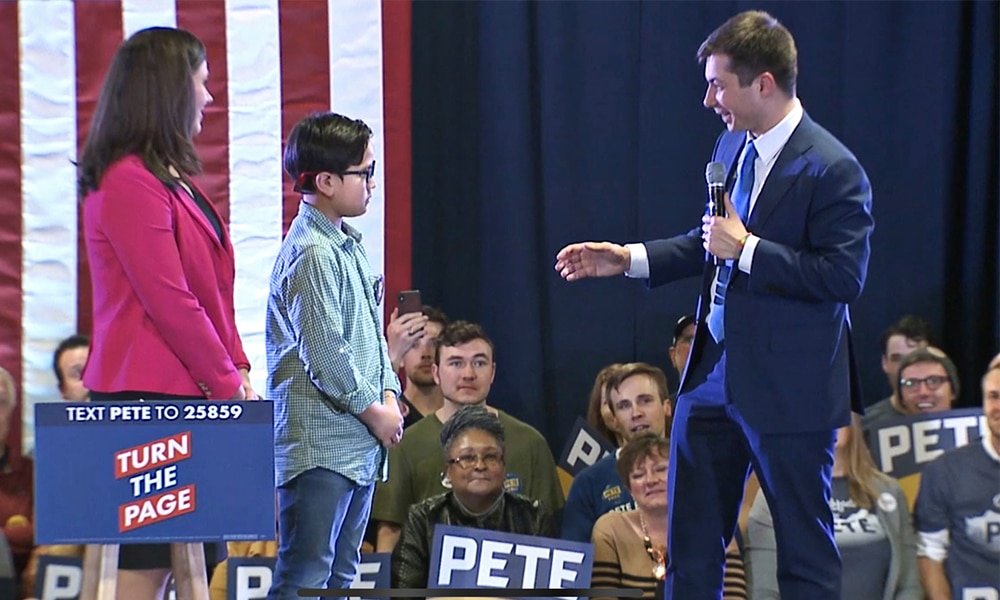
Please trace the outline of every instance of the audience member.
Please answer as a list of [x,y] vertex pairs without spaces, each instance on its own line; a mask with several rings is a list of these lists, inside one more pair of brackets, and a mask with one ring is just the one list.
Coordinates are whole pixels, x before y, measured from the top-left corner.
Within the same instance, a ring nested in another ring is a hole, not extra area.
[[89,400],[89,392],[84,385],[82,379],[82,373],[89,355],[89,337],[81,334],[74,334],[60,342],[53,356],[53,369],[56,376],[59,390],[61,395],[64,400],[75,402],[82,402]]
[[553,538],[556,534],[551,514],[543,502],[506,491],[505,430],[496,415],[483,406],[465,405],[449,419],[440,432],[440,443],[444,450],[444,476],[450,483],[450,491],[426,499],[411,507],[392,555],[392,588],[427,588],[432,545],[435,525],[447,525]]
[[899,367],[904,357],[914,350],[928,346],[934,342],[934,336],[931,325],[921,317],[910,315],[904,315],[887,328],[881,335],[881,367],[886,376],[890,389],[890,395],[865,408],[865,413],[862,419],[862,428],[867,429],[875,422],[879,422],[902,413],[897,390]]
[[1000,597],[1000,479],[1000,364],[995,364],[987,370],[982,380],[983,408],[987,431],[980,441],[948,451],[926,465],[922,473],[915,508],[915,523],[918,536],[918,561],[922,583],[929,600],[994,599]]
[[33,464],[31,460],[10,447],[7,442],[12,421],[19,413],[17,409],[17,392],[14,380],[7,370],[0,368],[0,522],[3,536],[7,541],[14,563],[15,573],[19,575],[24,571],[34,544],[33,511]]
[[[841,599],[846,600],[921,600],[923,596],[917,569],[914,534],[906,498],[898,482],[878,471],[864,442],[859,416],[854,414],[851,425],[838,428],[834,453],[832,495],[829,504],[834,517],[835,540],[842,560]],[[755,600],[780,599],[777,574],[776,539],[774,525],[763,492],[758,492],[749,517],[745,557],[750,596]]]
[[[669,442],[657,433],[646,432],[628,441],[622,448],[617,460],[616,469],[621,480],[626,481],[631,495],[635,498],[636,510],[612,511],[600,517],[593,528],[594,562],[591,586],[595,588],[637,588],[642,590],[644,598],[654,598],[658,583],[663,581],[669,559],[667,540],[667,473],[669,458]],[[727,553],[723,600],[746,600],[746,586],[741,558],[734,544],[730,544]]]
[[895,392],[890,402],[882,401],[876,413],[865,416],[862,421],[866,429],[876,428],[886,421],[899,416],[929,412],[937,412],[950,410],[956,401],[960,390],[958,373],[954,364],[944,352],[932,346],[925,346],[912,351],[903,357],[898,365]]
[[687,365],[688,359],[690,355],[691,347],[695,335],[697,324],[695,315],[691,314],[680,317],[674,326],[672,344],[668,351],[669,356],[671,363],[679,376],[682,376]]
[[637,588],[642,590],[644,598],[653,598],[656,582],[665,578],[668,557],[666,544],[667,520],[666,490],[669,449],[668,441],[655,433],[645,433],[626,442],[618,456],[616,469],[621,480],[627,481],[630,492],[635,497],[637,509],[628,511],[607,513],[598,519],[593,529],[594,563],[591,585],[596,588]]
[[422,312],[398,316],[398,308],[393,311],[386,332],[390,359],[396,369],[402,368],[405,376],[404,390],[398,399],[399,408],[404,417],[404,429],[414,424],[425,416],[439,409],[444,404],[440,388],[434,380],[433,372],[435,341],[449,321],[446,315],[441,309],[430,306],[423,306]]
[[[609,393],[609,404],[616,423],[616,430],[626,442],[649,432],[664,437],[671,406],[668,400],[666,375],[660,369],[645,363],[632,363],[621,366],[612,372],[605,386]],[[576,475],[571,486],[563,513],[561,535],[566,539],[584,542],[591,540],[594,524],[601,515],[614,510],[630,510],[635,507],[633,499],[616,468],[617,456],[621,453],[621,449],[614,455],[605,456]]]
[[515,440],[505,457],[506,474],[505,489],[541,502],[554,513],[563,507],[564,499],[555,469],[555,463],[546,441],[536,429],[486,404],[496,370],[493,344],[480,325],[457,320],[446,326],[437,341],[433,372],[444,398],[443,406],[406,430],[402,440],[390,453],[390,477],[377,487],[371,518],[379,522],[377,551],[386,552],[393,550],[411,505],[447,491],[450,484],[448,478],[441,476],[439,435],[448,421],[463,406],[481,406],[498,416],[508,439]]
[[[65,401],[80,402],[89,400],[89,393],[82,381],[82,372],[89,354],[89,337],[81,334],[74,334],[61,341],[53,353],[53,369],[61,396]],[[66,556],[83,558],[85,545],[42,545],[33,547],[25,569],[21,574],[21,597],[29,597],[34,594],[37,565],[39,556]]]
[[617,423],[608,402],[608,392],[606,384],[615,370],[621,367],[622,363],[615,363],[601,368],[596,377],[589,398],[586,416],[587,424],[596,431],[608,442],[616,446],[621,446],[623,442],[621,434],[617,430]]

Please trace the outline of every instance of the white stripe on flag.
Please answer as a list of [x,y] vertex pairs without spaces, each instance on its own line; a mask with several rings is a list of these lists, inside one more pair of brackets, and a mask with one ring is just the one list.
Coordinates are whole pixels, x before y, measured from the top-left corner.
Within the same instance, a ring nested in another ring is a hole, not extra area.
[[[252,366],[251,376],[254,389],[261,393],[266,389],[266,361],[264,331],[270,272],[280,247],[282,230],[281,105],[281,90],[278,0],[231,0],[226,4],[229,124],[230,228],[235,251],[237,272],[235,290],[236,318],[244,348]],[[297,61],[307,57],[289,57]]]
[[53,0],[48,2],[24,1],[19,2],[21,114],[23,221],[24,230],[22,276],[23,312],[22,318],[23,336],[22,351],[24,402],[23,446],[29,454],[34,448],[34,404],[40,401],[59,400],[51,367],[52,352],[60,340],[74,332],[77,319],[77,203],[75,162],[77,145],[74,8],[72,0]]
[[154,26],[177,27],[176,14],[176,0],[121,0],[122,10],[123,39],[126,39],[139,30]]
[[384,150],[385,143],[383,109],[382,26],[381,3],[368,0],[329,0],[328,11],[330,39],[331,107],[334,112],[365,121],[373,130],[377,170],[376,177],[377,187],[365,215],[352,221],[352,225],[361,231],[365,248],[374,273],[382,275],[385,271],[384,254],[385,201],[382,191],[385,171]]

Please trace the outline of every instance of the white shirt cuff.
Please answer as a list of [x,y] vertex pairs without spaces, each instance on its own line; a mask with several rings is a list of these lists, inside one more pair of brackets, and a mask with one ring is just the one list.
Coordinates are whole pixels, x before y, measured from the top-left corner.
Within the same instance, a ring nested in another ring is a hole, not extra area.
[[753,235],[749,235],[745,243],[738,265],[739,270],[747,274],[751,273],[752,262],[754,253],[760,238]]
[[948,557],[948,549],[950,544],[949,533],[948,529],[930,532],[917,531],[917,556],[921,557],[925,557],[938,562],[942,562]]
[[645,279],[649,279],[649,263],[647,250],[644,244],[640,243],[625,244],[625,246],[630,252],[631,261],[629,269],[625,271],[625,276],[630,278]]

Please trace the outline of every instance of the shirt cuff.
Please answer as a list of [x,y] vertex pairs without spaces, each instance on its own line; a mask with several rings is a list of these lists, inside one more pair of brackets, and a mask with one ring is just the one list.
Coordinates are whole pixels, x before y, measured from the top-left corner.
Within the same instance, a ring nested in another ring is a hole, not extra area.
[[631,261],[629,269],[625,271],[625,276],[630,278],[643,279],[649,279],[649,263],[647,250],[644,244],[640,243],[625,244],[625,247],[630,251]]
[[740,271],[749,275],[751,271],[753,256],[760,239],[752,234],[748,236],[739,260],[738,267]]
[[948,528],[937,531],[929,532],[917,531],[917,556],[928,558],[938,562],[942,562],[948,557],[948,548],[950,544]]

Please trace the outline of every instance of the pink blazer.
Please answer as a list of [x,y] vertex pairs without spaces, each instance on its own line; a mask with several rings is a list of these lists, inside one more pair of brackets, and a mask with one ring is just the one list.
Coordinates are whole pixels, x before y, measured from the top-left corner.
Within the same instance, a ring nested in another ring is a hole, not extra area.
[[234,295],[235,257],[224,223],[222,242],[198,205],[181,189],[172,192],[146,169],[139,157],[132,155],[115,162],[104,174],[98,190],[87,195],[84,202],[84,228],[93,292],[93,328],[90,353],[82,379],[87,388],[98,392],[143,391],[225,400],[231,398],[242,383],[238,368],[250,368],[235,325]]

